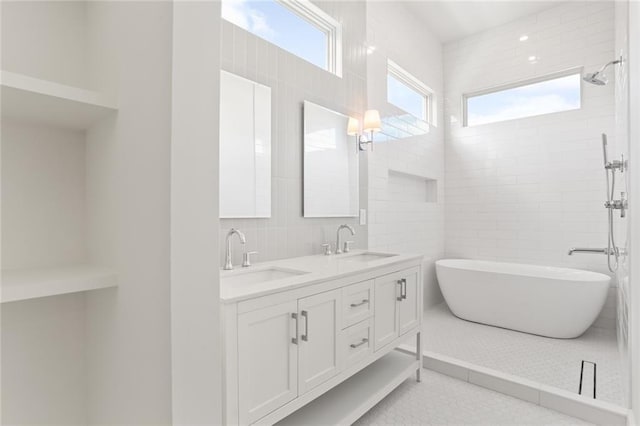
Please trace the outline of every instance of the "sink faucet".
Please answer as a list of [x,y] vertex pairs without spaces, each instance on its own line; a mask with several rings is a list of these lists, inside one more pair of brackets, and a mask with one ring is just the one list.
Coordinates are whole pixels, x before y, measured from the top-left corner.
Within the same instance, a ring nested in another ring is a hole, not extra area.
[[231,243],[231,238],[234,234],[238,236],[242,244],[246,244],[246,239],[244,234],[240,231],[232,227],[228,232],[226,236],[226,252],[224,270],[233,270],[233,265],[231,260],[232,256]]
[[[350,231],[352,236],[356,234],[354,228],[349,225],[345,224],[339,226],[337,230],[336,249],[335,253],[338,254],[344,253],[343,252],[342,248],[341,250],[340,237],[340,232],[341,230],[346,228]],[[348,251],[348,247],[347,250],[345,251]]]

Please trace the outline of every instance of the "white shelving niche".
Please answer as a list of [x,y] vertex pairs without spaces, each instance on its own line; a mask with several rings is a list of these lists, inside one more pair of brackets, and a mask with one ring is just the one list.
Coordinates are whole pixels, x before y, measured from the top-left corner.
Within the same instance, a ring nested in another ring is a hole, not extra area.
[[[117,153],[118,145],[114,131],[118,121],[118,103],[115,94],[92,90],[96,69],[90,60],[94,39],[88,3],[82,2],[10,2],[2,5],[3,60],[0,75],[2,218],[2,242],[0,300],[2,304],[2,370],[12,372],[2,376],[2,424],[91,424],[93,416],[87,395],[92,385],[87,369],[95,362],[88,343],[103,337],[87,334],[87,325],[103,314],[91,315],[96,300],[109,302],[117,296],[118,274],[113,245],[114,237],[98,230],[107,229],[116,234],[118,226],[113,198],[108,198],[117,168],[112,157],[97,155],[96,151]],[[53,369],[49,357],[36,354],[47,354],[56,360]]]
[[[108,116],[117,113],[117,103],[113,97],[94,91],[41,79],[18,73],[2,70],[0,74],[0,93],[4,145],[20,144],[24,141],[15,141],[13,137],[32,139],[25,143],[32,145],[26,153],[19,148],[3,146],[8,162],[13,162],[13,154],[24,157],[38,156],[36,144],[55,144],[41,135],[48,132],[52,139],[61,140],[53,134],[71,132],[83,139],[82,133]],[[3,250],[10,255],[3,256],[2,283],[0,299],[3,303],[117,286],[117,276],[114,270],[100,266],[87,264],[84,259],[79,259],[77,264],[68,267],[69,259],[64,259],[63,266],[50,267],[57,259],[47,259],[43,268],[41,255],[38,260],[20,259],[18,268],[13,268],[13,261],[5,262],[6,257],[12,258],[13,243],[4,239]],[[37,194],[30,198],[29,189],[34,187],[34,181],[26,183],[30,188],[20,188],[20,183],[29,181],[21,176],[13,176],[10,171],[15,168],[10,166],[4,167],[3,180],[16,181],[6,184],[15,188],[6,192],[20,192],[21,198],[31,199],[30,207],[40,208],[43,215],[58,216],[65,215],[63,210],[50,215],[46,210],[52,203],[47,206],[37,203]],[[85,182],[72,182],[69,175],[61,177],[59,172],[42,179],[52,186],[59,195],[67,191],[62,180],[71,185],[85,187]],[[28,221],[21,220],[19,224],[3,223],[5,229],[30,227]],[[81,217],[86,213],[86,195],[82,201],[74,203]],[[21,164],[21,168],[32,173],[43,172],[43,167],[30,168],[28,164]],[[52,148],[48,146],[41,154],[53,161],[57,160],[46,152]],[[83,142],[75,144],[75,150],[84,150]],[[7,208],[11,213],[13,200],[9,199]],[[37,136],[30,138],[31,128]],[[83,227],[86,221],[82,220],[77,226]],[[87,236],[81,235],[74,238],[82,240]],[[16,211],[14,216],[23,216],[20,211]],[[78,234],[85,234],[84,229],[78,229]],[[46,240],[50,236],[43,233],[42,238]],[[86,153],[81,153],[81,157],[86,157]],[[55,228],[53,220],[50,227]],[[27,215],[34,219],[36,215]],[[37,165],[44,165],[42,160]]]

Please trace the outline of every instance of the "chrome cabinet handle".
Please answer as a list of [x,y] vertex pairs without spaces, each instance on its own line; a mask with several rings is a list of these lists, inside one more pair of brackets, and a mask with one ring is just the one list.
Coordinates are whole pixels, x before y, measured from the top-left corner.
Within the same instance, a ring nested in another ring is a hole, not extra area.
[[396,281],[398,282],[397,283],[400,287],[400,296],[398,296],[395,298],[399,301],[402,301],[403,299],[403,280],[401,279]]
[[294,336],[291,340],[292,343],[297,345],[298,343],[298,317],[297,313],[291,313],[291,317],[295,320],[295,338]]
[[364,299],[359,303],[353,303],[349,305],[353,308],[361,306],[370,302],[369,301],[368,299]]
[[363,345],[369,341],[369,339],[367,338],[363,338],[360,343],[354,344],[350,344],[351,349],[352,348],[356,348]]
[[402,299],[406,300],[407,298],[407,281],[404,277],[402,280],[401,278],[402,284],[401,291],[401,295]]
[[300,312],[302,316],[305,317],[305,331],[301,338],[304,341],[308,341],[308,325],[309,321],[308,312],[304,310]]

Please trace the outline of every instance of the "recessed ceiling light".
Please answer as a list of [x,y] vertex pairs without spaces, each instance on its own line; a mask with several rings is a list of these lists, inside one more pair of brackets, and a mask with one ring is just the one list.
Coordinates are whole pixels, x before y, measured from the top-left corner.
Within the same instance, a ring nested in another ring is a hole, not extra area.
[[527,37],[529,36],[525,34],[525,35],[520,36],[519,40],[522,42],[527,41],[529,37]]
[[369,55],[373,53],[376,49],[376,46],[371,45],[367,45],[366,48],[367,55]]
[[532,56],[534,55],[530,56],[529,55],[528,60],[529,62],[533,62],[537,61],[538,57],[537,59],[537,56]]

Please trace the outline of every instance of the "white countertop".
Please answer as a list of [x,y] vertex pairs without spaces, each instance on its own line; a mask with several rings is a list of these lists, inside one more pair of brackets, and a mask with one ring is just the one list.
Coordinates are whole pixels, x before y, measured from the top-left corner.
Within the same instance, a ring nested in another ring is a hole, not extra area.
[[[230,271],[220,270],[221,284],[221,303],[234,303],[239,301],[307,286],[334,279],[342,278],[405,262],[422,260],[424,256],[415,254],[398,254],[386,253],[363,250],[353,250],[347,254],[319,255],[283,259],[255,264],[248,268],[243,268],[239,265]],[[226,278],[270,269],[276,269],[280,271],[297,271],[305,273],[283,278],[249,284],[241,283],[224,283]],[[390,256],[368,261],[349,261],[348,258],[361,255],[367,253],[388,255]]]

